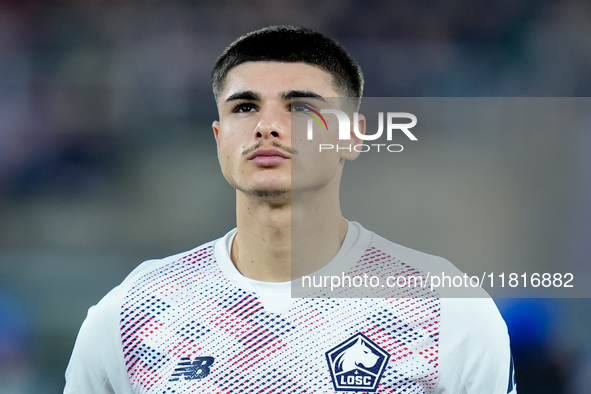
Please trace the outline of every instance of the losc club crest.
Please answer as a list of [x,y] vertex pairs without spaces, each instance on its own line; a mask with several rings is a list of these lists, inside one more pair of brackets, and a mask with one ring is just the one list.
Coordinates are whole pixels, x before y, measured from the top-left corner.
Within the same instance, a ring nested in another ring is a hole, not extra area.
[[333,383],[336,391],[356,391],[375,392],[383,373],[390,358],[389,354],[362,334],[358,333],[327,352],[326,356]]

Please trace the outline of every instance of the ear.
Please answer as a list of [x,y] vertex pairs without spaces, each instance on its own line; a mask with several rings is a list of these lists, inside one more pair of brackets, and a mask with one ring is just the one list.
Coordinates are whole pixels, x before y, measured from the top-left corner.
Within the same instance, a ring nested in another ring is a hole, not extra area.
[[[353,146],[364,143],[362,139],[358,137],[354,130],[355,125],[354,120],[354,115],[350,119],[351,130],[350,128],[351,141],[350,139],[351,146]],[[358,133],[364,135],[366,131],[366,119],[364,115],[358,114],[356,127],[357,126]],[[342,157],[347,160],[354,160],[361,154],[353,149],[350,152],[346,150],[342,150]]]
[[220,125],[219,121],[214,121],[212,124],[212,128],[214,133],[214,137],[216,141],[216,145],[219,152],[219,135]]

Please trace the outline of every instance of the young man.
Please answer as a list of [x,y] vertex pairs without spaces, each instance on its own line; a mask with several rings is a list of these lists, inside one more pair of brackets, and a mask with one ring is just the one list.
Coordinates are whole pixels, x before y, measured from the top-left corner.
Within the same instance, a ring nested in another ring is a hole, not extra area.
[[[220,119],[212,124],[224,178],[236,189],[237,227],[224,237],[181,254],[143,263],[91,310],[81,329],[66,374],[66,393],[294,393],[377,392],[400,393],[515,393],[508,337],[504,322],[490,298],[448,299],[426,291],[403,297],[345,298],[327,297],[291,298],[290,288],[301,276],[335,271],[349,273],[370,272],[395,276],[410,272],[423,275],[433,269],[460,274],[448,261],[396,245],[343,218],[339,207],[339,187],[344,161],[356,158],[355,151],[318,152],[300,131],[308,114],[328,105],[334,97],[362,97],[363,77],[357,64],[342,47],[321,34],[305,29],[283,26],[263,29],[238,39],[220,56],[213,71],[213,87]],[[337,143],[335,133],[318,134],[321,141]],[[364,119],[360,118],[358,128],[364,131]],[[335,126],[327,116],[329,131]]]

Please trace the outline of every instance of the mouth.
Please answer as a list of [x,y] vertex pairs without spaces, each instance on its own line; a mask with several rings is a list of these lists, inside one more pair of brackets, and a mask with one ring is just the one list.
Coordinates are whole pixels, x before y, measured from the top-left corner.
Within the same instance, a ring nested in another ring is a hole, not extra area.
[[289,154],[280,150],[274,149],[268,149],[262,148],[255,151],[247,157],[248,161],[261,166],[267,167],[274,166],[283,162],[291,159]]

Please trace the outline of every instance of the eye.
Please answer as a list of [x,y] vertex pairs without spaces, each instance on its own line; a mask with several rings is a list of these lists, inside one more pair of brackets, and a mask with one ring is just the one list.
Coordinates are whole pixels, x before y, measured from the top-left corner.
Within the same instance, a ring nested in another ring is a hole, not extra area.
[[257,108],[255,104],[249,103],[240,103],[242,104],[237,104],[233,109],[234,114],[235,113],[241,113],[252,112],[256,111]]
[[309,104],[302,102],[292,102],[291,105],[291,111],[294,112],[311,112],[311,108],[312,108]]

